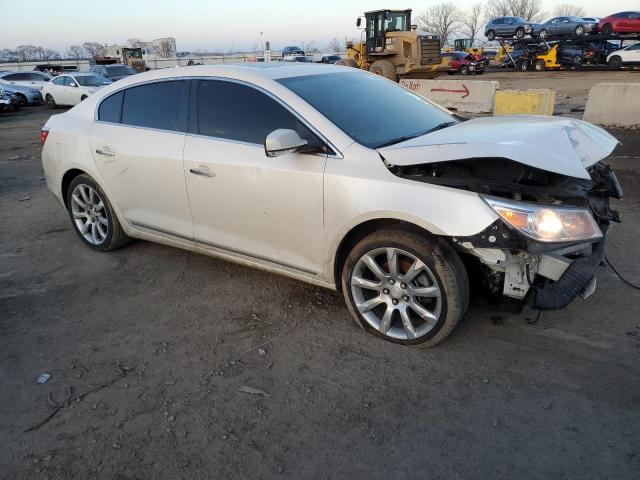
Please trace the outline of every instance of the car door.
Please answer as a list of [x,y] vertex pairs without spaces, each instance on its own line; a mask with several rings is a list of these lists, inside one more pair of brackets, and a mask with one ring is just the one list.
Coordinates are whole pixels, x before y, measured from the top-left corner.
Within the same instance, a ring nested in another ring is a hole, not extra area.
[[622,58],[623,62],[628,63],[640,63],[640,43],[629,46],[626,50],[622,52],[623,54]]
[[56,77],[47,85],[45,93],[45,101],[47,94],[51,95],[55,102],[59,105],[64,105],[63,101],[64,95],[63,93],[64,87],[63,88],[64,77]]
[[184,177],[182,156],[186,132],[188,101],[190,82],[186,80],[163,80],[130,87],[110,95],[99,104],[96,121],[92,124],[89,135],[89,144],[97,167],[104,183],[104,188],[127,222],[141,229],[185,239],[192,240],[193,228]]
[[263,142],[269,133],[279,128],[294,129],[314,147],[323,144],[304,122],[277,99],[256,87],[240,82],[220,80],[194,80],[196,93],[190,106],[190,123],[184,151],[185,176],[194,224],[194,236],[197,243],[204,247],[229,251],[314,274],[322,271],[323,231],[323,174],[328,155],[316,153],[291,153],[267,158]]
[[547,30],[547,34],[550,35],[555,35],[559,33],[559,19],[556,17],[547,22],[544,26]]

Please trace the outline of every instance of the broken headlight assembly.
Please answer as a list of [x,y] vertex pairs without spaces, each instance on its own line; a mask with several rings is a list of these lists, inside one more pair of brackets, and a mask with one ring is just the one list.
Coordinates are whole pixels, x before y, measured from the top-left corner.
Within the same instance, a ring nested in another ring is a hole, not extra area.
[[490,196],[482,196],[485,202],[509,225],[528,237],[540,242],[571,242],[597,239],[602,237],[602,233],[590,211],[586,208],[537,204],[532,203],[516,201]]

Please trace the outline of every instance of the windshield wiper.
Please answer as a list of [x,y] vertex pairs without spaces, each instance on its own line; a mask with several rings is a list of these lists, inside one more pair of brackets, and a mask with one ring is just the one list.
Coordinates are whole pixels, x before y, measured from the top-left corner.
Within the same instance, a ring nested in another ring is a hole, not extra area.
[[451,121],[445,122],[439,124],[434,127],[419,133],[401,137],[384,143],[375,147],[380,148],[403,142],[421,136],[428,134],[441,129],[446,128],[459,122],[455,121]]

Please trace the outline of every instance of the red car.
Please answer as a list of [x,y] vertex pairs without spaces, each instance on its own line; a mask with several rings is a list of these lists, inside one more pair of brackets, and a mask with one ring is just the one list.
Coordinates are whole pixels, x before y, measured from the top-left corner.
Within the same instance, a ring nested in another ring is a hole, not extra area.
[[460,73],[463,75],[474,74],[482,74],[484,71],[484,62],[477,62],[475,56],[466,52],[458,52],[454,51],[445,53],[441,56],[447,56],[451,58],[448,72],[451,76],[456,73]]
[[628,11],[614,14],[601,19],[597,27],[597,30],[607,35],[614,33],[640,33],[640,11]]

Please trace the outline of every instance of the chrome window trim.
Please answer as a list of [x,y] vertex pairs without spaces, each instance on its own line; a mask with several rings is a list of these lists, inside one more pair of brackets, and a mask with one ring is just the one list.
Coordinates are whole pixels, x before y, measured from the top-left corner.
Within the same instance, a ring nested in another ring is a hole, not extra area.
[[[159,79],[155,79],[121,87],[103,98],[97,103],[94,112],[94,122],[123,126],[133,127],[173,133],[181,133],[190,136],[196,136],[204,138],[226,141],[242,144],[264,146],[262,145],[243,141],[210,136],[206,135],[195,134],[188,132],[178,132],[171,130],[157,129],[149,127],[139,127],[127,124],[110,122],[99,120],[98,113],[100,106],[105,100],[118,93],[127,89],[145,85],[167,81],[192,80],[201,80],[224,81],[240,84],[257,90],[265,94],[273,99],[281,105],[297,118],[308,128],[331,148],[336,154],[320,154],[329,158],[343,159],[344,157],[331,141],[330,141],[294,109],[281,99],[267,90],[259,86],[243,80],[216,76],[187,76],[183,77],[170,77]],[[286,86],[281,85],[284,89]]]

